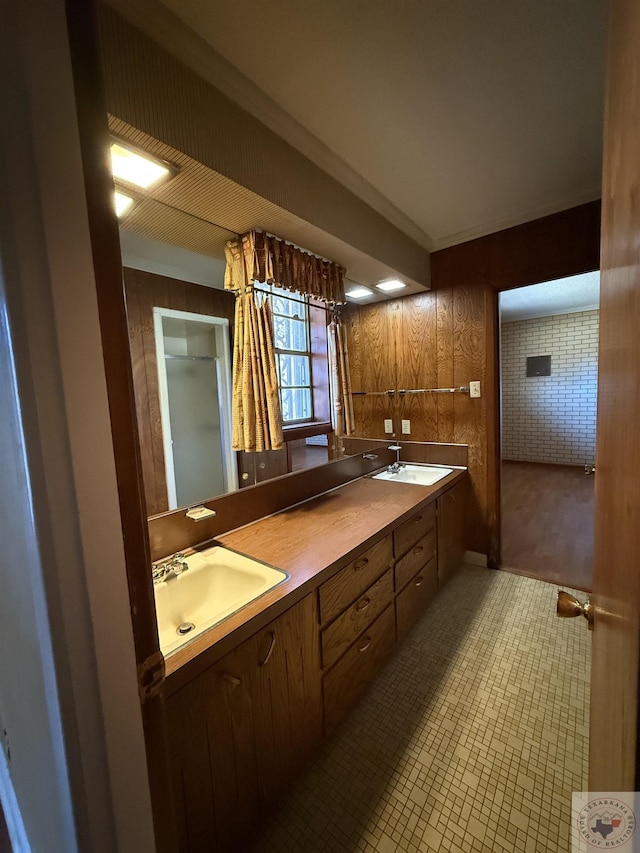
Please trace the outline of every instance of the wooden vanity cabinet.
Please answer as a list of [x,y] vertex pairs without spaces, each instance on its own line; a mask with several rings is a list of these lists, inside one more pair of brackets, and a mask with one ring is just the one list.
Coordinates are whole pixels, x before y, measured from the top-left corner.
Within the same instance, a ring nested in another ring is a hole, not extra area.
[[464,542],[464,515],[467,481],[463,480],[441,495],[437,500],[438,530],[438,580],[439,586],[443,586],[452,575],[461,563],[465,553]]
[[325,732],[329,734],[361,696],[392,649],[395,643],[394,586],[392,565],[393,561],[393,540],[390,534],[375,543],[365,552],[319,587],[318,594],[322,625],[321,638],[323,669],[323,699]]
[[396,559],[394,569],[396,597],[395,602],[396,624],[396,635],[398,640],[404,637],[419,618],[427,604],[436,596],[438,588],[437,563],[437,521],[436,504],[432,503],[426,507],[398,528],[394,533],[394,555]]
[[258,815],[275,800],[320,743],[322,736],[322,706],[319,640],[316,596],[312,593],[167,699],[167,711],[170,748],[175,784],[174,795],[181,851],[233,851],[240,844]]

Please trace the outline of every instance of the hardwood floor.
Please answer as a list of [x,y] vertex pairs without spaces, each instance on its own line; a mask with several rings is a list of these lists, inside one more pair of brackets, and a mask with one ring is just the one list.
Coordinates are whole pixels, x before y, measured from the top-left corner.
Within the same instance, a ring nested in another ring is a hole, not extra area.
[[535,578],[587,591],[592,590],[594,507],[594,477],[585,475],[581,468],[537,463],[503,461],[502,469],[502,569]]

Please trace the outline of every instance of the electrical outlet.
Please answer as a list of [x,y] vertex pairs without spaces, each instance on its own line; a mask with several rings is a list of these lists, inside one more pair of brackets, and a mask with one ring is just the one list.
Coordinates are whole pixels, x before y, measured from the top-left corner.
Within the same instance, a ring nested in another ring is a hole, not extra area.
[[473,398],[481,398],[480,381],[472,381],[469,383],[470,397]]
[[406,419],[402,419],[402,434],[410,434],[410,420]]
[[394,433],[393,432],[393,426],[392,419],[385,419],[384,422],[384,429],[385,433],[390,434]]

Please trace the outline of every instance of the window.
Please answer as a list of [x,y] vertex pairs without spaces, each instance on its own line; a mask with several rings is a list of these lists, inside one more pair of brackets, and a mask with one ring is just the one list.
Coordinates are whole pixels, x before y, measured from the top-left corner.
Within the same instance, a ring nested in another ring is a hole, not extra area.
[[313,395],[312,359],[310,343],[310,329],[308,303],[306,297],[285,290],[271,285],[274,334],[274,344],[279,387],[284,425],[314,420]]

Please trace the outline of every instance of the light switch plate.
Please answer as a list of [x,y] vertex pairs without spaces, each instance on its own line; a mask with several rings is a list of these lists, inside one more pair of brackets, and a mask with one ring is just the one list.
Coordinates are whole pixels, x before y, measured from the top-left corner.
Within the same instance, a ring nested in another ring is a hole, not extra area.
[[480,381],[472,381],[469,383],[470,397],[473,398],[481,398]]
[[402,434],[410,434],[410,420],[406,419],[402,419]]
[[385,419],[384,422],[384,429],[385,433],[390,434],[394,433],[393,432],[393,428],[392,419]]

